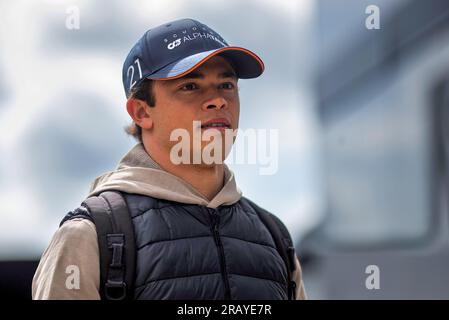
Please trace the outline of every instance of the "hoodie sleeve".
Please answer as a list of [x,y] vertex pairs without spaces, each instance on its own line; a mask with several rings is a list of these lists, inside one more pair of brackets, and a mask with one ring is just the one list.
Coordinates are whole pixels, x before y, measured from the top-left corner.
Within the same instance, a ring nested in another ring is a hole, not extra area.
[[32,300],[70,300],[74,299],[89,300],[100,300],[99,287],[100,280],[99,251],[96,230],[94,225],[90,220],[75,218],[64,223],[55,233],[49,245],[42,255],[41,259],[32,281]]
[[293,273],[293,280],[295,281],[296,285],[296,293],[295,291],[296,300],[307,300],[307,296],[305,290],[304,283],[302,277],[302,272],[299,260],[296,255],[295,260],[296,269]]

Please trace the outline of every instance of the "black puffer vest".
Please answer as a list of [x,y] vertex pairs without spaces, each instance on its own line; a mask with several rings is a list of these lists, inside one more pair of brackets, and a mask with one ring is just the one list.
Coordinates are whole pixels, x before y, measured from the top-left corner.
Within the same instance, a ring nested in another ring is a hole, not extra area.
[[248,200],[243,197],[236,203],[214,209],[203,206],[186,204],[163,200],[141,195],[123,193],[134,227],[136,250],[136,264],[134,288],[134,299],[183,299],[187,300],[200,299],[229,299],[282,300],[287,299],[287,288],[288,280],[286,266],[278,252],[270,232],[259,218],[254,208]]

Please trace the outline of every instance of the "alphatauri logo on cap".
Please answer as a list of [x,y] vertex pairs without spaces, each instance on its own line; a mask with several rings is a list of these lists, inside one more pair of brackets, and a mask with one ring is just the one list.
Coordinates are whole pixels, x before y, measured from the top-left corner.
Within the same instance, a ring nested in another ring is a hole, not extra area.
[[171,50],[180,45],[181,43],[181,39],[178,39],[168,44],[167,48],[170,50]]
[[[211,39],[219,43],[223,46],[227,46],[224,40],[216,36],[211,30],[207,30],[206,28],[202,28],[203,30],[202,32],[198,32],[196,27],[193,27],[189,34],[187,30],[183,30],[180,35],[176,34],[173,34],[172,37],[177,39],[167,44],[167,49],[172,50],[188,41],[200,39]],[[164,42],[170,42],[165,37]]]

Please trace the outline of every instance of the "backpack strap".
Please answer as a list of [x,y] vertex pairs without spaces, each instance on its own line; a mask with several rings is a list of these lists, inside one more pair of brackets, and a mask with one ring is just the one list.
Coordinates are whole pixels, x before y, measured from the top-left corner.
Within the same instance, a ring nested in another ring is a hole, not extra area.
[[133,227],[126,203],[121,193],[114,191],[106,191],[97,196],[88,198],[82,203],[82,207],[87,208],[92,219],[96,227],[97,233],[100,257],[100,294],[103,300],[117,300],[132,299],[133,295],[133,291],[136,254],[134,234]]
[[296,255],[291,236],[288,230],[281,220],[277,216],[258,206],[249,199],[245,198],[253,207],[261,220],[267,228],[272,236],[278,252],[286,265],[288,276],[288,285],[287,292],[289,300],[296,300],[296,284],[293,278],[293,273],[296,269],[295,259]]
[[94,223],[93,219],[88,210],[85,206],[81,206],[71,211],[70,210],[62,220],[59,225],[60,228],[66,221],[71,220],[77,218],[81,218],[90,220],[93,224]]

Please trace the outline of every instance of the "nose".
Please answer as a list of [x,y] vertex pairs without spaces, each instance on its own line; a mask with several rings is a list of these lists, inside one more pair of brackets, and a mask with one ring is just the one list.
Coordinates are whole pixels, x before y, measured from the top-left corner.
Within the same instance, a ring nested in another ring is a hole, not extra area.
[[223,96],[219,95],[215,96],[215,97],[204,102],[202,106],[202,109],[206,111],[208,110],[215,109],[219,110],[220,109],[225,108],[228,106],[228,102],[227,101]]

